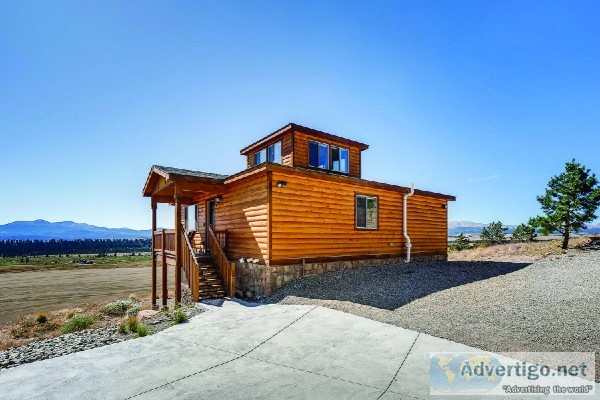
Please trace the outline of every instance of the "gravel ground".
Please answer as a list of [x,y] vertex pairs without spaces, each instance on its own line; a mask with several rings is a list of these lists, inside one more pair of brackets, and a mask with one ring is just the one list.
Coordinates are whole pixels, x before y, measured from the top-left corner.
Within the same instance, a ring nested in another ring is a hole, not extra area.
[[342,271],[324,275],[308,277],[289,284],[270,297],[261,300],[265,303],[298,304],[316,304],[455,341],[493,352],[543,351],[569,351],[596,352],[596,381],[600,380],[600,251],[569,250],[567,254],[544,259],[533,263],[487,262],[475,262],[417,263],[406,266],[376,267]]
[[[23,346],[11,348],[0,353],[0,370],[13,367],[32,362],[62,356],[67,354],[112,344],[135,338],[134,334],[122,334],[118,332],[118,324],[116,324],[105,328],[76,332],[59,336],[54,338],[32,343]],[[172,325],[172,314],[168,313],[166,314],[160,313],[153,317],[141,321],[145,324],[148,325],[153,334],[169,327]],[[192,308],[184,308],[184,310],[189,317],[197,315],[203,312],[205,309],[198,305]]]

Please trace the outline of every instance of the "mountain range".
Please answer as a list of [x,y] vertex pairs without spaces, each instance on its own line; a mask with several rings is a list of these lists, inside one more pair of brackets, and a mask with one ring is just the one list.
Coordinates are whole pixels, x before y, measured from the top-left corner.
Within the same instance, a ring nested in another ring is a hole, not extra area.
[[[56,222],[50,222],[40,219],[33,221],[16,221],[4,225],[0,225],[0,240],[12,239],[23,240],[39,240],[62,239],[66,240],[83,239],[126,239],[151,238],[151,230],[137,230],[126,228],[112,228],[100,227],[83,223],[78,223],[70,221]],[[461,233],[474,235],[478,235],[484,226],[485,228],[489,224],[467,221],[449,221],[448,226],[448,232],[449,236],[455,236]],[[586,233],[600,233],[600,224],[594,224],[587,227]],[[509,228],[508,233],[512,232],[516,226],[514,225],[504,225]]]
[[100,227],[83,223],[78,223],[70,221],[56,222],[50,222],[40,219],[33,221],[16,221],[4,225],[0,225],[0,239],[39,240],[62,239],[66,240],[83,239],[128,239],[151,238],[151,230],[137,230],[126,228],[110,228]]
[[[468,221],[448,221],[448,236],[455,236],[461,233],[468,235],[477,235],[481,232],[482,228],[486,227],[490,224],[480,223]],[[600,223],[595,224],[588,224],[588,228],[582,232],[593,234],[594,233],[600,233]],[[503,225],[508,229],[507,233],[512,233],[516,227],[516,225]]]

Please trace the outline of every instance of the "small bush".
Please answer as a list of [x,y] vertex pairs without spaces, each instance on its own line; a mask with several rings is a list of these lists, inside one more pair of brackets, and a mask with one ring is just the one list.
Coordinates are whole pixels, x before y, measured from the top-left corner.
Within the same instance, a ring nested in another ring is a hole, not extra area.
[[130,316],[138,316],[136,315],[140,312],[140,308],[138,306],[134,306],[127,311],[127,315]]
[[144,324],[138,324],[137,327],[136,332],[138,337],[143,337],[148,335],[152,333],[151,332],[148,326]]
[[114,316],[123,316],[130,309],[136,305],[133,301],[125,300],[117,300],[119,301],[112,302],[107,304],[100,309],[100,313],[107,315]]
[[48,322],[40,324],[39,324],[33,327],[32,331],[36,334],[41,334],[53,331],[59,328],[59,325],[55,322]]
[[133,315],[127,317],[126,321],[127,325],[127,328],[128,332],[136,332],[138,324],[137,316]]
[[512,235],[511,240],[516,243],[521,242],[532,242],[536,240],[537,236],[536,232],[535,219],[531,219],[525,224],[521,224],[516,227]]
[[173,316],[173,325],[179,324],[182,323],[187,322],[189,318],[187,314],[180,308],[178,308],[174,311]]
[[482,241],[485,246],[490,246],[507,243],[506,236],[505,232],[509,229],[504,227],[500,221],[499,221],[490,223],[488,227],[483,228],[480,235]]
[[46,313],[42,312],[39,312],[35,315],[34,320],[36,324],[43,324],[47,322],[48,320],[48,316]]
[[118,331],[120,334],[124,334],[128,333],[128,329],[127,322],[126,320],[122,320],[119,325],[118,330]]
[[15,325],[17,326],[12,327],[10,331],[12,337],[16,339],[29,337],[30,333],[29,329],[19,325]]
[[75,310],[69,310],[66,314],[66,318],[69,319],[70,319],[76,315],[76,314]]
[[62,333],[70,333],[87,329],[94,323],[94,319],[92,316],[84,315],[78,315],[80,316],[75,316],[70,319],[62,328]]
[[470,239],[465,235],[461,232],[457,237],[453,244],[451,245],[451,249],[459,251],[471,248],[472,247]]

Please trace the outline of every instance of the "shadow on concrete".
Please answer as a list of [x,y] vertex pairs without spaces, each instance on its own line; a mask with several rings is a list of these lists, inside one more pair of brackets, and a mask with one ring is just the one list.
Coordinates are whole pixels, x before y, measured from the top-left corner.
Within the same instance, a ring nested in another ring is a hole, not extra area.
[[421,263],[388,266],[368,267],[305,277],[290,283],[262,302],[275,303],[288,296],[293,296],[313,299],[346,301],[384,309],[393,310],[405,305],[415,300],[446,289],[492,278],[498,276],[513,273],[526,267],[531,263],[450,261],[452,262]]

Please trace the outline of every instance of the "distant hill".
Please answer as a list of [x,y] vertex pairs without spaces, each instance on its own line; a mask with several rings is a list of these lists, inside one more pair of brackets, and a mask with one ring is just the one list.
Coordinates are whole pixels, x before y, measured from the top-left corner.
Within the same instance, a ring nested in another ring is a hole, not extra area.
[[128,239],[151,238],[151,230],[137,230],[126,228],[112,228],[100,227],[83,223],[78,223],[70,221],[56,222],[50,222],[40,219],[33,221],[16,221],[4,225],[0,225],[0,240],[11,239],[27,240],[25,239],[38,240],[62,239],[66,240],[83,239]]
[[[448,236],[456,236],[461,233],[468,235],[479,235],[483,227],[487,227],[489,224],[484,223],[480,223],[468,221],[449,221],[448,226]],[[591,234],[600,233],[600,224],[590,224],[585,231],[581,231],[581,233],[589,233]],[[509,228],[508,233],[512,233],[516,226],[517,225],[503,225]]]

